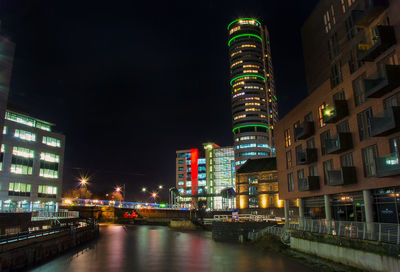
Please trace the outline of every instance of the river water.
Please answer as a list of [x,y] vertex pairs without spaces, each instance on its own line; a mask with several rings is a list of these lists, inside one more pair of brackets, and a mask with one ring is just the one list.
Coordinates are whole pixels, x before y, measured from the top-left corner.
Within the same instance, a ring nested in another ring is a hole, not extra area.
[[285,271],[293,271],[297,272],[312,271],[308,266],[281,255],[269,253],[253,246],[212,241],[211,232],[182,232],[173,230],[167,227],[157,226],[134,226],[106,225],[100,227],[100,236],[97,240],[87,244],[83,247],[67,253],[47,263],[33,269],[33,271],[72,271],[76,272],[105,271],[115,272],[124,271],[177,271],[181,272],[188,271],[192,272],[203,271],[231,272],[240,271],[272,271],[276,272]]

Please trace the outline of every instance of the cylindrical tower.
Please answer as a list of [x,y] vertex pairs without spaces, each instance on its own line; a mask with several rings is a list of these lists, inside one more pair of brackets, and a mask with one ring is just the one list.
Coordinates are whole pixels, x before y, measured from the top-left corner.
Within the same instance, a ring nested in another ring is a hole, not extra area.
[[228,24],[229,38],[228,42],[230,61],[230,72],[231,76],[230,83],[232,91],[232,114],[234,141],[235,163],[236,169],[248,159],[275,156],[273,136],[273,128],[278,119],[277,112],[277,99],[275,93],[271,58],[270,54],[269,35],[267,29],[263,27],[258,20],[251,18],[240,18]]

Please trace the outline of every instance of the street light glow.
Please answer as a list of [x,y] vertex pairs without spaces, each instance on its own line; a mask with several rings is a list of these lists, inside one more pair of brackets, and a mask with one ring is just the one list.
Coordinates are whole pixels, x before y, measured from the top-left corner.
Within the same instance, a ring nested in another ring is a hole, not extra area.
[[144,186],[142,189],[143,192],[146,192],[146,188]]
[[157,197],[157,193],[152,193],[152,197],[155,198]]
[[159,185],[159,189],[163,189],[163,186],[161,185]]
[[118,187],[118,186],[114,189],[118,192],[122,191],[121,190],[121,187]]

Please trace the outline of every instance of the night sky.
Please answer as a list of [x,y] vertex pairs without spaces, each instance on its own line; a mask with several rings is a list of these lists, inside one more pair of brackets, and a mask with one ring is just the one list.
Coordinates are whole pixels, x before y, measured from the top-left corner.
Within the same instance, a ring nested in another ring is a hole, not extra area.
[[283,116],[306,96],[306,89],[300,30],[302,24],[317,2],[292,0],[281,1],[121,1],[0,0],[0,14],[3,30],[16,44],[16,49],[9,101],[26,109],[32,116],[58,124],[55,130],[66,135],[64,191],[77,185],[75,178],[81,173],[88,173],[92,178],[91,190],[96,192],[111,191],[116,184],[126,184],[128,200],[145,200],[148,196],[140,192],[141,187],[155,188],[159,183],[169,188],[175,184],[175,151],[199,146],[205,141],[213,141],[222,146],[232,145],[230,88],[229,83],[229,67],[226,26],[237,17],[255,17],[268,26],[271,37],[272,54],[279,107],[279,115]]

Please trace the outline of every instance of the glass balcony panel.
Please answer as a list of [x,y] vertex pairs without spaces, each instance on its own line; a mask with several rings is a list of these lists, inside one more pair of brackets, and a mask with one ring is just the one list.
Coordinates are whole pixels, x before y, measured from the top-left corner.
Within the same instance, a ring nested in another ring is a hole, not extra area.
[[377,176],[380,177],[386,177],[400,175],[400,171],[399,156],[397,152],[395,152],[389,154],[385,156],[376,158],[376,162]]
[[375,116],[371,119],[371,135],[374,137],[378,137],[387,136],[393,133],[400,131],[400,107],[392,107],[388,108],[383,112]]

